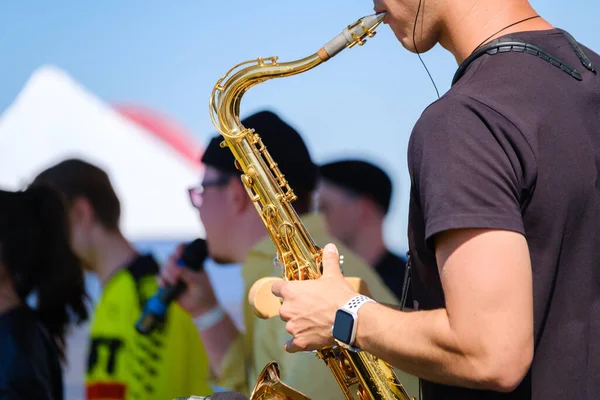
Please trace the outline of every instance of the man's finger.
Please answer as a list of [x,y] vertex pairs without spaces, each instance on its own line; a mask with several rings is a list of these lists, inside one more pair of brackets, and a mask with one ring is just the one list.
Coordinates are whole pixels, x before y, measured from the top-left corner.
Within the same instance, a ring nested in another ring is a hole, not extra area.
[[185,249],[185,244],[179,244],[170,255],[167,260],[167,264],[179,265],[179,261],[183,253],[184,247]]
[[289,353],[294,353],[302,351],[299,347],[294,344],[294,339],[291,339],[287,341],[284,346],[285,350]]
[[163,270],[161,274],[164,280],[171,284],[173,284],[178,280],[181,275],[182,271],[184,270],[180,268],[171,263],[168,263]]
[[332,277],[336,276],[343,277],[339,264],[339,253],[336,246],[331,242],[324,247],[323,252],[323,261],[322,259],[323,267],[323,277]]
[[208,277],[204,271],[196,271],[189,269],[185,268],[181,269],[180,267],[180,278],[189,285],[209,286],[211,285],[210,281]]
[[282,293],[283,286],[287,283],[285,281],[281,280],[282,281],[277,281],[272,284],[271,289],[272,293],[276,296],[280,298],[283,298]]

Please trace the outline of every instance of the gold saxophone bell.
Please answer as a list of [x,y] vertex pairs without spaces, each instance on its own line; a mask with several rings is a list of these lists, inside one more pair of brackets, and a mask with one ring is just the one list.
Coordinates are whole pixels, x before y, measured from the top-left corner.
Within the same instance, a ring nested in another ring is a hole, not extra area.
[[275,362],[270,362],[263,369],[251,394],[250,399],[261,400],[266,399],[289,400],[310,400],[307,396],[280,381],[279,365]]
[[[282,277],[287,280],[319,279],[321,272],[322,250],[313,241],[291,204],[296,198],[284,175],[268,152],[258,133],[242,125],[239,118],[241,100],[244,93],[252,87],[269,79],[292,76],[309,70],[330,59],[346,48],[364,44],[367,38],[375,36],[375,30],[383,20],[385,13],[365,16],[347,27],[315,53],[298,61],[279,63],[277,57],[260,58],[238,64],[228,71],[214,86],[209,105],[211,120],[224,139],[221,146],[226,147],[234,154],[236,167],[243,172],[241,180],[277,250],[277,259],[282,268]],[[316,351],[317,357],[321,358],[331,370],[346,399],[386,399],[411,400],[389,364],[365,352],[356,353],[336,346]],[[277,363],[270,363],[264,369],[251,395],[250,399],[282,399],[305,400],[306,396],[279,381],[279,369]]]

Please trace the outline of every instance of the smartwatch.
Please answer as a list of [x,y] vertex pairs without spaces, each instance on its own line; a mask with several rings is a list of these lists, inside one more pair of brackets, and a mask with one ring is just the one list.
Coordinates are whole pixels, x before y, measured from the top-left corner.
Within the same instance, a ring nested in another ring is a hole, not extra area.
[[354,346],[358,321],[358,311],[365,303],[372,302],[376,302],[372,299],[363,295],[358,295],[351,299],[343,306],[337,310],[332,330],[332,334],[338,345],[346,349],[356,352],[360,351],[360,349]]

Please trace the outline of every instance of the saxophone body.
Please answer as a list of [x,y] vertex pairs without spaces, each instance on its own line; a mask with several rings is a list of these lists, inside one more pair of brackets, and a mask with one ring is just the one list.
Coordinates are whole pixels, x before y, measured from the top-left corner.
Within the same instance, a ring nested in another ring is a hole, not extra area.
[[[287,280],[319,279],[321,272],[322,250],[315,243],[291,204],[297,197],[259,136],[251,127],[244,127],[239,120],[241,98],[247,90],[269,79],[287,77],[305,72],[328,60],[347,47],[352,47],[357,44],[362,45],[367,37],[373,37],[375,28],[383,21],[384,13],[361,18],[312,55],[292,62],[279,63],[276,57],[260,58],[236,65],[219,80],[212,91],[209,108],[212,122],[224,139],[220,147],[227,147],[233,153],[237,169],[242,171],[241,180],[277,250],[277,258],[283,267],[283,278]],[[411,400],[390,366],[385,362],[365,352],[353,352],[335,346],[317,351],[317,357],[322,358],[332,372],[346,399],[388,399]],[[263,370],[250,399],[282,399],[309,400],[306,396],[279,381],[279,369],[276,363],[271,363]]]

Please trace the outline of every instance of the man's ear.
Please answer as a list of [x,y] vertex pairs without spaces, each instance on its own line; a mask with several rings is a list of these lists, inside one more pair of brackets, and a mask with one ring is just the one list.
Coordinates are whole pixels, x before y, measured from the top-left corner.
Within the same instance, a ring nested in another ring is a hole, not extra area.
[[229,189],[233,207],[236,213],[242,213],[246,211],[250,207],[254,207],[254,206],[241,180],[234,178],[229,182]]
[[70,209],[70,217],[73,223],[74,223],[78,226],[85,228],[91,228],[95,220],[94,211],[91,204],[87,198],[83,197],[76,197],[72,202]]

